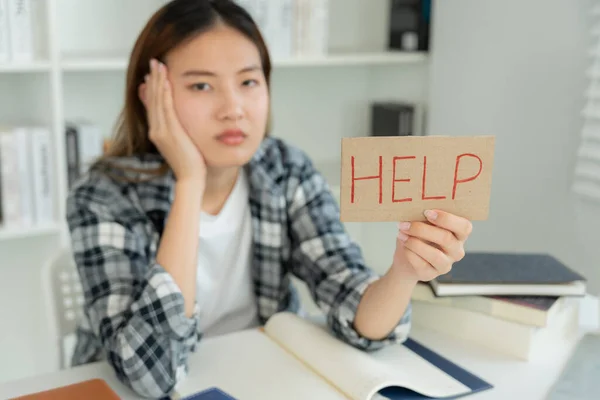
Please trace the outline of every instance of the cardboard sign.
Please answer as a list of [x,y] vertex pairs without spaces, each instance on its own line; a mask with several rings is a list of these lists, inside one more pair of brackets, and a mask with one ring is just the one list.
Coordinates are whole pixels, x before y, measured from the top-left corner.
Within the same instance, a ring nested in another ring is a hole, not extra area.
[[494,136],[458,137],[435,136],[405,137],[366,137],[342,139],[342,163],[340,192],[341,220],[345,222],[388,221],[410,221],[425,220],[423,213],[426,209],[437,208],[473,220],[484,220],[488,218],[495,140]]

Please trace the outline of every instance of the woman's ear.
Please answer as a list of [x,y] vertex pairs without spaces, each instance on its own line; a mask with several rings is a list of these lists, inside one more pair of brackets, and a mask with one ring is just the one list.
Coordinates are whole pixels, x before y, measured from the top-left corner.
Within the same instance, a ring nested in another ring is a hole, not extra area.
[[146,108],[146,100],[147,84],[144,82],[138,86],[138,96]]

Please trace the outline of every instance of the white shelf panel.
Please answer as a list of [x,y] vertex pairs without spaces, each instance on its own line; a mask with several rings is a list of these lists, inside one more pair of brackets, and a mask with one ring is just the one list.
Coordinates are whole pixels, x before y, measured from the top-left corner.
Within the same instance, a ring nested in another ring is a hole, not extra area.
[[63,58],[60,64],[62,71],[68,71],[123,71],[127,68],[128,59],[124,57],[112,56],[71,56]]
[[51,67],[51,63],[46,61],[35,61],[28,63],[0,63],[0,73],[29,73],[46,72],[50,71]]
[[300,57],[288,59],[273,60],[273,64],[277,67],[304,67],[337,66],[383,65],[398,64],[408,64],[425,62],[428,56],[424,53],[394,52],[389,52],[360,53],[332,54],[321,57]]
[[35,237],[39,236],[56,234],[60,232],[60,225],[50,225],[48,226],[34,227],[28,228],[12,229],[8,229],[0,227],[0,241],[6,240]]
[[[283,68],[312,67],[378,65],[408,64],[425,62],[428,54],[419,52],[412,53],[406,52],[391,52],[356,53],[332,54],[320,57],[299,57],[287,59],[273,59],[273,66]],[[84,56],[72,56],[64,57],[60,64],[63,71],[118,71],[126,69],[128,61],[126,57],[112,56],[100,56],[86,55]]]

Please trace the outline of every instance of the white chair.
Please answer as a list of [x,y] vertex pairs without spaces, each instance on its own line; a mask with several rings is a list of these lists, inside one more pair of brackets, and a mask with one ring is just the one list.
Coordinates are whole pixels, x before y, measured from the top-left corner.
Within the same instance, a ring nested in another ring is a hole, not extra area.
[[78,321],[82,318],[84,301],[80,282],[70,248],[63,248],[43,266],[42,275],[42,284],[47,312],[50,336],[56,347],[52,352],[55,360],[55,367],[62,369],[70,367],[70,359],[75,343],[75,333]]

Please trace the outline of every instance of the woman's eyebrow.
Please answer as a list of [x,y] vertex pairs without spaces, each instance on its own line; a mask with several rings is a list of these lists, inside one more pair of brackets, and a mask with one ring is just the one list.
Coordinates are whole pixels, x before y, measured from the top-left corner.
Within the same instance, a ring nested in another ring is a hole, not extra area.
[[[200,70],[195,69],[191,70],[188,70],[182,73],[183,78],[184,77],[195,76],[215,76],[219,75],[215,72],[207,70]],[[262,69],[257,65],[251,65],[246,67],[245,67],[238,71],[238,74],[240,74]]]

